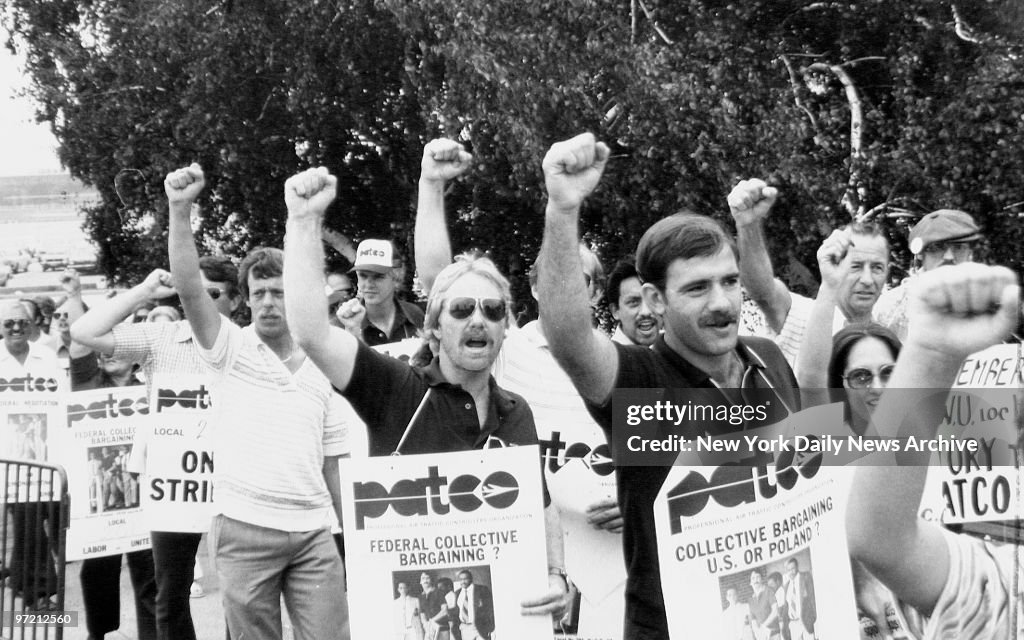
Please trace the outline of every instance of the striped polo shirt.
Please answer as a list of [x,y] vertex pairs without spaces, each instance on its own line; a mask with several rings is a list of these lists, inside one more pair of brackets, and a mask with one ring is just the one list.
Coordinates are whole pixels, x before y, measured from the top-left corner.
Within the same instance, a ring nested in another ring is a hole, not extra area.
[[284,531],[310,531],[329,526],[334,520],[332,502],[322,472],[325,457],[348,454],[346,421],[353,415],[350,407],[335,393],[325,375],[307,358],[296,372],[292,373],[276,354],[260,340],[252,327],[241,328],[222,320],[218,335],[211,349],[198,348],[199,356],[212,369],[219,401],[214,422],[216,505],[217,513],[251,524]]

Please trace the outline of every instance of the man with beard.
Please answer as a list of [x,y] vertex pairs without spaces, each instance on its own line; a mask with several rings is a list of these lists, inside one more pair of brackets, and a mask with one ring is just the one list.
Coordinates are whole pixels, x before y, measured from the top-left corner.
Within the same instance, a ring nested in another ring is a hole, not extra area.
[[[651,348],[618,344],[590,330],[587,295],[578,252],[579,216],[583,200],[596,188],[608,160],[609,148],[587,133],[552,146],[543,162],[548,197],[544,238],[539,260],[539,284],[541,319],[547,329],[551,350],[572,380],[600,427],[613,436],[612,392],[626,388],[669,389],[700,388],[721,396],[721,402],[735,405],[739,390],[758,390],[770,397],[771,420],[799,408],[795,380],[779,349],[768,339],[737,336],[741,300],[738,251],[729,233],[713,219],[685,211],[661,220],[647,230],[637,246],[636,262],[645,301],[663,319],[665,330]],[[655,466],[618,465],[618,497],[626,525],[623,540],[627,569],[625,638],[637,639],[669,638],[659,565],[654,503],[671,468],[671,461]],[[688,438],[704,434],[684,433]]]
[[611,315],[619,324],[612,336],[612,340],[620,344],[648,346],[654,343],[661,331],[661,319],[651,311],[642,296],[642,283],[637,273],[634,260],[626,257],[618,263],[609,276],[606,292]]
[[[783,282],[774,277],[763,226],[764,221],[779,195],[778,190],[755,178],[739,182],[728,195],[728,202],[737,230],[741,279],[749,294],[763,312],[768,326],[776,335],[774,339],[791,365],[795,365],[806,331],[814,300],[790,291]],[[890,250],[888,241],[879,226],[869,223],[853,223],[831,233],[821,246],[842,242],[849,245],[850,261],[836,294],[832,323],[834,333],[848,324],[873,321],[873,308],[884,288],[889,272]]]
[[[980,229],[969,214],[959,210],[943,209],[927,214],[911,229],[909,236],[909,248],[914,257],[914,274],[926,272],[940,266],[960,264],[973,261],[976,250],[983,239]],[[907,311],[908,293],[914,281],[913,274],[898,286],[882,294],[875,308],[875,314],[879,322],[889,328],[903,341],[907,338]]]

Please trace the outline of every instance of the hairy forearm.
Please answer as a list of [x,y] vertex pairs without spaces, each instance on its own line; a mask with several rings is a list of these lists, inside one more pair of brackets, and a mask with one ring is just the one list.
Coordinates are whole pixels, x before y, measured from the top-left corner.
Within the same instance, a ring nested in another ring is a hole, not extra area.
[[149,299],[147,290],[140,284],[121,294],[107,300],[101,304],[97,304],[72,324],[70,329],[72,340],[95,350],[101,350],[97,343],[98,339],[109,334],[116,325],[120,323],[142,303]]
[[175,287],[187,313],[188,299],[193,299],[205,294],[200,277],[199,257],[191,227],[190,217],[191,203],[181,203],[170,204],[169,243],[168,249],[171,271],[174,277]]
[[283,277],[286,294],[286,312],[288,323],[294,337],[305,350],[313,351],[326,340],[329,330],[327,300],[323,293],[322,271],[324,262],[324,254],[321,239],[321,220],[317,215],[307,218],[287,220],[285,241],[285,264]]
[[424,290],[429,292],[438,273],[452,262],[452,252],[450,239],[446,223],[444,207],[444,193],[445,185],[444,181],[420,179],[418,186],[418,198],[414,237],[414,250],[417,273]]
[[827,284],[823,284],[814,300],[797,358],[796,369],[800,389],[823,389],[829,386],[827,370],[832,348],[832,339],[833,317],[835,313],[835,293]]
[[578,249],[578,217],[548,210],[546,216],[544,237],[538,261],[538,293],[541,320],[553,353],[564,366],[578,368],[583,364],[577,361],[591,338],[590,309],[584,281],[583,269]]

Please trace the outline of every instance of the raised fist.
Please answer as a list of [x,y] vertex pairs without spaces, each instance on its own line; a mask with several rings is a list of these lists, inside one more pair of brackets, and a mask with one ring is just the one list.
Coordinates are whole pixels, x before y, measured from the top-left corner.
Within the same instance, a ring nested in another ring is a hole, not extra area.
[[205,177],[202,169],[199,164],[193,162],[190,166],[176,170],[168,174],[164,182],[165,192],[170,204],[192,204],[205,186]]
[[737,227],[745,226],[764,219],[775,202],[778,195],[778,190],[759,179],[748,179],[740,182],[732,189],[727,198],[731,213]]
[[336,316],[344,329],[358,337],[362,329],[362,325],[366,314],[366,310],[359,298],[352,298],[339,306],[336,312]]
[[546,154],[542,163],[548,195],[549,205],[565,213],[575,213],[581,205],[583,200],[593,192],[600,180],[609,156],[609,148],[602,142],[597,142],[592,133],[584,133],[566,141],[555,143]]
[[846,262],[846,258],[853,243],[851,230],[847,229],[840,229],[832,232],[819,248],[816,255],[823,284],[827,285],[834,291],[838,290],[849,267]]
[[472,159],[472,155],[465,151],[463,145],[448,139],[434,139],[424,147],[421,169],[420,180],[444,182],[455,178],[469,170]]
[[141,285],[148,298],[154,300],[166,298],[176,293],[173,284],[170,272],[159,268],[153,270],[145,279]]
[[335,199],[337,179],[324,167],[310,169],[289,178],[284,185],[285,197],[289,219],[295,220],[314,217],[322,217],[327,207]]
[[1014,272],[1004,267],[996,267],[975,263],[965,263],[957,266],[943,266],[920,274],[915,279],[910,294],[908,314],[909,320],[907,343],[945,354],[957,360],[1004,340],[1016,326],[1019,306],[1019,287]]

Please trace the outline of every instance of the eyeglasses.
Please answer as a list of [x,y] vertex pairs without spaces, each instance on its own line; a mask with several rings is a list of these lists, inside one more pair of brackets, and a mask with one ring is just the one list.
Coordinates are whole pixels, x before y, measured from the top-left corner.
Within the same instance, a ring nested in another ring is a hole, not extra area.
[[974,244],[970,242],[935,242],[926,246],[923,251],[927,255],[934,257],[940,257],[945,255],[948,250],[952,250],[954,258],[958,260],[966,260],[974,248]]
[[53,314],[53,319],[60,320],[66,320],[70,317],[68,312],[57,312]]
[[887,384],[895,368],[894,364],[881,366],[877,374],[866,368],[861,368],[853,369],[843,377],[851,388],[856,389],[863,389],[868,387],[876,377],[883,384]]
[[224,292],[220,289],[215,287],[210,287],[205,290],[213,300],[218,300]]
[[492,322],[499,322],[505,319],[507,311],[505,300],[493,298],[476,299],[469,297],[457,297],[449,300],[448,309],[451,316],[458,320],[466,319],[472,316],[478,303],[485,318]]
[[31,324],[28,320],[20,319],[8,319],[3,322],[3,328],[10,330],[16,327],[19,331],[20,330]]

